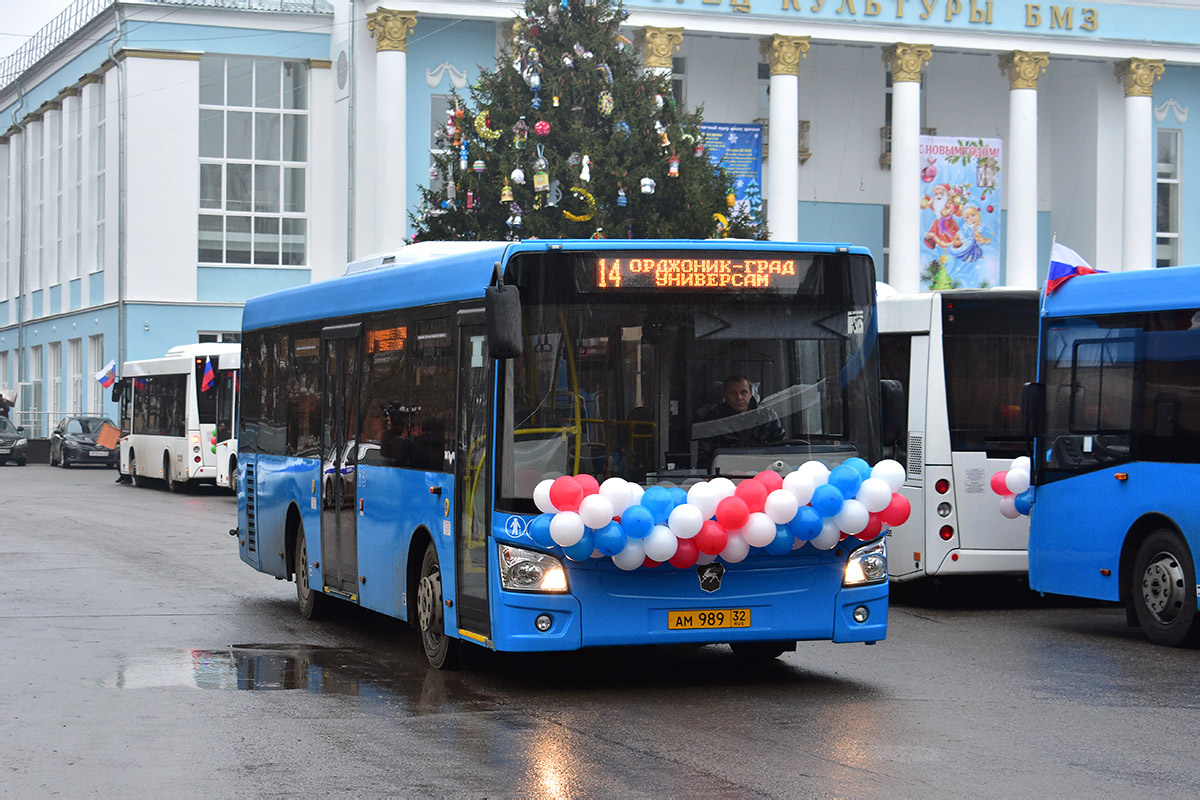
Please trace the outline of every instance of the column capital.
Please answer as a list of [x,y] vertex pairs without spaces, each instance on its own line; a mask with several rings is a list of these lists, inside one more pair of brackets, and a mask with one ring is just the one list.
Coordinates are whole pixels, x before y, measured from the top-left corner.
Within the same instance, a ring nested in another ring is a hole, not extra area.
[[764,38],[760,40],[760,54],[768,61],[770,68],[770,75],[798,75],[800,60],[806,59],[810,46],[810,36],[791,36],[775,34],[770,38]]
[[924,65],[932,59],[932,45],[901,43],[883,47],[882,58],[883,62],[887,64],[892,76],[893,83],[900,82],[920,82]]
[[376,40],[376,52],[391,51],[407,52],[407,38],[417,24],[417,11],[402,11],[380,8],[367,14],[367,29]]
[[650,69],[662,69],[671,70],[673,66],[673,55],[680,47],[682,43],[683,28],[665,28],[649,26],[645,26],[642,31],[641,41],[643,57],[643,66]]
[[1039,76],[1045,73],[1048,66],[1048,52],[1040,52],[1015,50],[999,56],[999,70],[1009,78],[1010,89],[1037,89]]
[[1153,97],[1153,83],[1160,78],[1165,71],[1164,60],[1131,58],[1115,63],[1114,74],[1124,83],[1125,97],[1143,96],[1148,97]]

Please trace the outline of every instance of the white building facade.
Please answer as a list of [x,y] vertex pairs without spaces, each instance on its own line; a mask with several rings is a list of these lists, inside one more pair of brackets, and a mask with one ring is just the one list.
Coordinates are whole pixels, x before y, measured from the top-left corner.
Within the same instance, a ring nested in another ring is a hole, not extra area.
[[[348,261],[403,245],[420,185],[429,183],[434,130],[443,123],[450,91],[465,95],[483,68],[493,68],[523,3],[500,0],[406,0],[402,3],[197,0],[173,2],[82,0],[0,67],[0,384],[22,387],[21,411],[44,414],[107,409],[91,375],[108,361],[160,356],[169,346],[236,333],[243,300],[258,293],[336,276]],[[1200,9],[1183,2],[1008,3],[997,0],[625,0],[627,36],[641,47],[646,68],[671,73],[677,101],[703,108],[706,121],[765,125],[767,146],[761,172],[767,219],[773,238],[849,242],[870,247],[885,279],[902,290],[916,290],[920,273],[922,165],[918,150],[921,134],[1002,140],[1005,166],[997,206],[1002,284],[1032,287],[1043,281],[1054,236],[1099,268],[1113,271],[1200,262],[1200,232],[1185,212],[1196,169],[1186,157],[1200,142],[1188,113],[1200,104]]]

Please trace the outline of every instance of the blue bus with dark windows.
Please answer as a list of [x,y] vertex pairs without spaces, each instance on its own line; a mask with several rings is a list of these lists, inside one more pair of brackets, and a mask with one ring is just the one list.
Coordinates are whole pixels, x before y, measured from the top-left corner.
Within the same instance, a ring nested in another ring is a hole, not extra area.
[[[862,247],[741,241],[536,240],[521,242],[423,243],[352,264],[343,277],[251,299],[244,307],[238,464],[240,558],[256,570],[295,582],[300,611],[310,619],[340,599],[413,623],[431,665],[452,666],[464,646],[531,652],[666,643],[729,643],[739,656],[775,658],[801,640],[872,643],[886,636],[888,588],[883,526],[895,510],[887,486],[904,480],[900,465],[880,459],[883,416],[878,375],[873,262]],[[731,376],[755,395],[748,408],[707,423]],[[749,436],[769,416],[774,440]],[[722,441],[700,458],[704,435]]]
[[1200,267],[1176,267],[1107,274],[1087,274],[1070,279],[1045,299],[1041,315],[1038,381],[1027,388],[1026,415],[1034,438],[1029,573],[1031,587],[1042,592],[1122,602],[1130,625],[1140,625],[1151,642],[1173,646],[1199,640],[1195,555],[1200,544],[1200,510],[1195,493],[1200,474]]

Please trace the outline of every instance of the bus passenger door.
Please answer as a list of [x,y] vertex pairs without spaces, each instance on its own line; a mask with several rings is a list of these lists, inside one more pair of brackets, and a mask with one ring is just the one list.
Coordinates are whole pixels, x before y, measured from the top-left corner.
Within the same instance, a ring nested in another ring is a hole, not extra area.
[[321,560],[323,564],[324,588],[348,598],[357,600],[357,506],[356,441],[358,420],[357,407],[359,376],[359,339],[361,324],[326,327],[322,332],[321,367],[323,380]]
[[488,565],[493,555],[489,550],[490,497],[491,409],[492,386],[483,320],[483,309],[467,309],[458,313],[458,378],[457,399],[458,417],[455,460],[456,498],[456,516],[455,537],[459,628],[485,638],[490,638],[490,618],[488,596]]

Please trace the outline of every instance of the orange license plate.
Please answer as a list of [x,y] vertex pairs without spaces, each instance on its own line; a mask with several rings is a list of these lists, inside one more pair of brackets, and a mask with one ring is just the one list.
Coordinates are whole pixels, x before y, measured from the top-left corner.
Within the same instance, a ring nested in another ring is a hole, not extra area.
[[751,609],[735,609],[668,611],[668,629],[673,630],[686,630],[732,628],[746,628],[751,627]]

